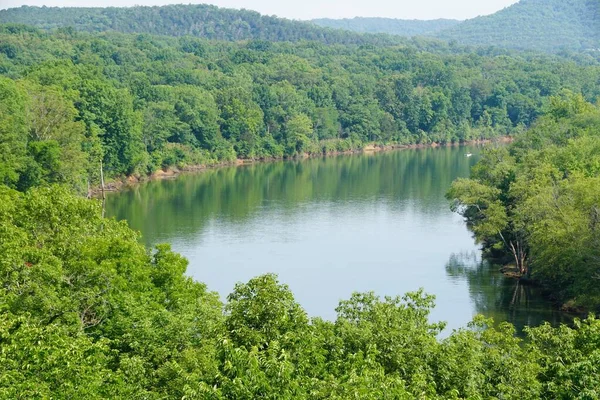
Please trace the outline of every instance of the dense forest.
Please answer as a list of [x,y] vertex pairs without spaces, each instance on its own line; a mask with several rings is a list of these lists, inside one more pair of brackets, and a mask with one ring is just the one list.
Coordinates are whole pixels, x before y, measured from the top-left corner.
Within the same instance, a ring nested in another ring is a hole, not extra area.
[[311,22],[319,26],[336,29],[342,29],[362,33],[370,33],[374,34],[381,33],[410,37],[417,36],[432,36],[441,31],[460,24],[460,21],[448,19],[426,20],[405,20],[389,18],[378,18],[356,17],[351,19],[334,19],[324,18],[311,20]]
[[470,179],[461,179],[454,182],[447,196],[454,201],[453,208],[465,217],[476,236],[491,255],[506,255],[520,276],[531,278],[545,286],[556,300],[572,311],[581,308],[600,312],[600,107],[587,103],[580,95],[564,92],[552,100],[545,115],[536,122],[533,128],[520,135],[511,146],[490,149],[474,169]]
[[83,193],[89,183],[98,186],[100,165],[108,178],[147,174],[163,168],[231,162],[237,158],[265,159],[359,149],[366,143],[420,144],[458,142],[516,133],[526,129],[543,110],[551,96],[567,88],[591,101],[600,95],[600,65],[586,65],[549,56],[452,53],[445,48],[429,53],[415,46],[381,47],[347,45],[329,46],[315,42],[281,43],[254,41],[236,43],[211,41],[188,37],[177,38],[115,33],[86,34],[64,29],[49,33],[24,26],[0,25],[0,148],[0,182],[22,191],[41,184],[64,183]]
[[600,51],[600,3],[596,0],[522,0],[517,3],[492,15],[475,18],[440,32],[435,36],[448,40],[455,40],[462,44],[479,45],[492,45],[506,48],[535,50],[555,52],[565,50],[596,52]]
[[522,0],[517,3],[492,15],[479,17],[461,22],[452,20],[412,21],[383,18],[358,18],[342,20],[319,19],[311,22],[295,21],[273,16],[264,16],[254,11],[226,9],[208,5],[178,5],[158,7],[106,8],[84,8],[30,7],[26,6],[0,11],[0,23],[12,23],[33,25],[43,29],[70,27],[81,31],[100,32],[145,33],[180,37],[187,35],[217,40],[317,41],[328,44],[392,45],[405,43],[408,37],[430,37],[461,45],[493,46],[501,48],[550,52],[581,52],[590,54],[596,58],[600,58],[600,5],[597,0]]
[[0,397],[14,399],[37,398],[99,398],[274,399],[462,399],[485,398],[522,399],[597,399],[600,386],[600,321],[591,318],[570,328],[543,326],[527,330],[528,341],[516,338],[509,323],[495,328],[491,321],[478,317],[469,329],[459,330],[442,341],[436,337],[445,324],[427,320],[435,299],[421,292],[410,293],[401,298],[379,298],[372,293],[358,293],[339,303],[336,320],[309,319],[288,288],[270,274],[237,285],[224,304],[207,287],[185,276],[187,261],[164,245],[150,251],[138,242],[138,236],[123,223],[101,217],[100,204],[72,195],[66,188],[55,187],[31,189],[25,194],[0,186]]
[[208,39],[233,41],[246,40],[291,41],[308,40],[331,44],[387,44],[400,43],[399,38],[383,35],[361,35],[346,31],[322,28],[310,23],[263,15],[255,11],[228,9],[205,4],[191,5],[180,4],[157,7],[138,6],[127,8],[86,8],[32,7],[26,6],[0,11],[0,23],[12,23],[32,25],[44,29],[51,29],[63,27],[71,27],[79,31],[98,32],[111,31],[125,33],[145,33],[170,36],[194,36]]

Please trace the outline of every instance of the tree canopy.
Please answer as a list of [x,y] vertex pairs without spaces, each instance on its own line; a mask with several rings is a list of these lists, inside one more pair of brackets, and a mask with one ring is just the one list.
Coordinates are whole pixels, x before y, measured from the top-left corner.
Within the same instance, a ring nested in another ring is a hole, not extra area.
[[68,28],[91,32],[102,32],[109,31],[127,33],[142,33],[172,36],[192,36],[216,40],[238,41],[244,40],[287,41],[311,40],[331,44],[383,44],[400,43],[399,38],[383,35],[361,35],[341,30],[325,29],[310,23],[263,15],[257,12],[244,9],[240,10],[221,8],[206,4],[179,4],[156,7],[140,6],[130,7],[86,8],[70,7],[39,7],[25,6],[0,11],[0,23],[11,23],[32,25],[43,29]]
[[460,142],[517,133],[530,126],[550,100],[564,88],[583,95],[589,102],[600,96],[599,65],[534,54],[463,53],[451,51],[451,46],[436,48],[427,42],[399,46],[327,45],[316,42],[280,43],[257,40],[235,43],[205,40],[189,36],[174,38],[144,34],[80,33],[63,28],[50,33],[25,26],[0,25],[0,40],[5,46],[0,51],[0,141],[0,178],[3,183],[20,190],[55,183],[66,183],[80,192],[99,184],[100,164],[108,178],[148,174],[160,169],[227,163],[237,158],[267,159],[361,149],[367,143],[399,145]]
[[[221,8],[209,5],[173,5],[158,7],[146,7],[140,6],[125,8],[32,7],[26,6],[0,11],[0,23],[25,24],[47,29],[63,28],[91,32],[143,33],[181,37],[187,35],[216,40],[238,41],[246,40],[287,41],[316,41],[327,44],[384,45],[396,45],[409,43],[408,37],[427,37],[448,42],[465,46],[477,46],[547,52],[588,53],[597,59],[600,46],[600,7],[596,0],[523,0],[493,14],[460,21],[443,19],[426,21],[383,18],[321,19],[310,21],[298,21],[263,15],[253,11]],[[14,54],[19,50],[9,43],[3,43],[0,47],[0,52]]]
[[522,399],[585,399],[598,397],[600,322],[591,317],[570,327],[553,328],[547,325],[527,330],[528,341],[514,337],[514,328],[507,323],[495,328],[493,323],[478,316],[469,328],[459,330],[442,340],[436,336],[445,325],[428,320],[435,299],[420,291],[400,297],[380,298],[373,293],[357,293],[339,304],[335,321],[310,319],[289,290],[272,275],[264,275],[236,285],[224,305],[216,294],[185,275],[187,261],[171,251],[167,244],[147,250],[125,223],[101,217],[99,203],[73,196],[66,187],[33,188],[25,194],[0,186],[0,396],[4,398],[157,398],[222,399],[412,399],[416,398],[439,399],[495,398]]

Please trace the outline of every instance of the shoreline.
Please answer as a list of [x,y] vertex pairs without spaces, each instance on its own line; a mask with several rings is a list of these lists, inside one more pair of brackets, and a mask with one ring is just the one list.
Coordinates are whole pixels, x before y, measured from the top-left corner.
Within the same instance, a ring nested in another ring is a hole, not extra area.
[[555,310],[572,318],[585,318],[586,315],[589,314],[590,310],[576,304],[574,299],[560,300],[556,297],[556,295],[546,288],[543,283],[533,278],[526,276],[520,274],[513,264],[505,264],[499,271],[506,279],[510,279],[518,282],[522,285],[536,287],[542,290],[542,295],[552,306]]
[[[398,144],[384,145],[372,144],[367,144],[362,148],[353,150],[311,154],[307,153],[293,157],[284,157],[257,159],[237,159],[232,162],[226,162],[207,165],[190,165],[182,168],[172,167],[165,169],[159,169],[151,174],[145,175],[133,175],[105,182],[104,193],[115,193],[147,182],[159,180],[174,179],[183,174],[190,173],[195,173],[213,169],[228,167],[236,167],[261,163],[292,160],[302,160],[323,157],[331,157],[371,153],[375,153],[399,150],[406,150],[432,148],[457,147],[472,145],[482,145],[494,143],[501,143],[505,144],[513,141],[515,137],[509,136],[503,136],[493,139],[479,139],[462,142],[438,143],[402,145]],[[102,198],[102,188],[99,186],[92,186],[88,194],[88,198]]]

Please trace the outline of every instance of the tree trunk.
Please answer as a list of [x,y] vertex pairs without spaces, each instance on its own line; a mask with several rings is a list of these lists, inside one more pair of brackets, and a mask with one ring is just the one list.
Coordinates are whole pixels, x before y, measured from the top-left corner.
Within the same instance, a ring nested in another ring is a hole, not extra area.
[[102,201],[102,218],[106,217],[105,216],[105,199],[106,201],[105,192],[104,177],[103,172],[103,168],[102,159],[100,162],[100,175],[101,181]]
[[510,240],[510,250],[515,260],[515,265],[521,275],[524,276],[528,274],[528,271],[526,259],[526,255],[524,251],[520,240],[517,240],[516,245]]

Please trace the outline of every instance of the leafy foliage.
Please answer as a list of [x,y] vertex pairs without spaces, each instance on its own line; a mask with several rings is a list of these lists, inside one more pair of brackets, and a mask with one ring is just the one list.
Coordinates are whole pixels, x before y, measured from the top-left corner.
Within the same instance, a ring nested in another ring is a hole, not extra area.
[[[160,7],[94,8],[21,7],[0,11],[0,23],[33,25],[42,29],[63,29],[70,31],[140,33],[181,37],[186,35],[215,40],[239,41],[248,40],[269,41],[316,41],[326,44],[367,45],[400,45],[409,43],[408,37],[427,37],[431,46],[438,47],[443,46],[432,39],[437,38],[451,43],[455,51],[458,44],[534,51],[573,53],[586,53],[597,60],[600,47],[600,7],[596,0],[523,0],[491,15],[478,17],[464,21],[447,20],[443,19],[428,21],[391,19],[387,18],[321,19],[305,22],[262,15],[254,11],[226,9],[208,5],[173,5]],[[21,51],[18,44],[8,41],[0,44],[0,53],[11,59],[18,57]],[[203,50],[192,45],[189,51],[198,53]],[[428,42],[421,38],[411,41],[418,44]]]
[[600,322],[592,317],[573,326],[529,328],[527,343],[514,336],[514,328],[506,323],[495,329],[492,321],[477,317],[469,328],[457,331],[441,341],[437,336],[445,324],[429,322],[429,314],[435,300],[421,291],[394,298],[381,299],[372,293],[357,293],[339,304],[336,321],[310,320],[286,285],[280,284],[274,275],[265,275],[237,285],[224,304],[202,284],[185,277],[186,261],[163,244],[150,252],[139,244],[137,235],[124,224],[101,217],[98,203],[71,195],[68,189],[55,186],[20,193],[2,186],[0,196],[0,396],[8,398],[69,398],[312,399],[450,399],[484,398],[569,399],[598,397],[597,369]]

